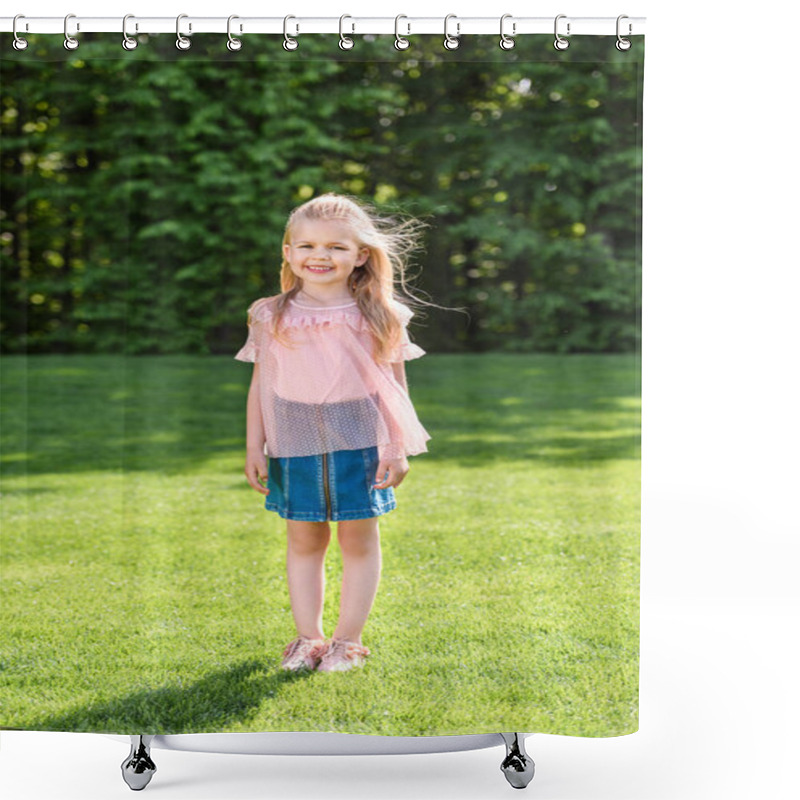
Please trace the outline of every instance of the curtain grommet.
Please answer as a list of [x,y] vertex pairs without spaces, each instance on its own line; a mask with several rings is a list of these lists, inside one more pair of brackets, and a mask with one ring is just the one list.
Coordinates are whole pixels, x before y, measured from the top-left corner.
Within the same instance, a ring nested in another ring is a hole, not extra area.
[[[228,17],[227,26],[227,35],[228,39],[226,45],[228,50],[232,52],[237,52],[242,49],[243,44],[240,38],[233,37],[231,30],[231,24],[234,19],[239,19],[238,15],[232,15]],[[240,33],[241,31],[241,25],[240,27]]]
[[[410,43],[408,39],[399,35],[399,21],[402,19],[408,19],[407,15],[398,15],[395,19],[395,39],[394,46],[397,51],[404,51],[410,47]],[[409,36],[411,33],[410,23],[407,23],[408,30],[406,35]]]
[[[352,49],[355,43],[353,39],[344,35],[343,28],[344,20],[349,19],[353,20],[352,16],[345,14],[340,17],[339,24],[339,48],[346,51]],[[351,33],[354,33],[355,24],[352,24],[352,29]]]
[[[445,17],[444,24],[444,37],[443,46],[448,50],[452,51],[458,49],[460,42],[459,38],[460,30],[460,23],[455,14],[449,14]],[[448,29],[449,21],[452,19],[456,19],[456,34],[454,35],[450,34]]]
[[[288,15],[284,17],[283,30],[284,39],[283,44],[283,48],[287,51],[293,51],[298,48],[299,44],[296,38],[292,38],[288,34],[287,28],[289,20],[296,20],[296,17],[292,15]],[[296,24],[296,36],[299,32],[299,25]]]
[[[556,16],[554,24],[554,36],[555,34],[554,48],[558,51],[563,51],[567,49],[570,44],[569,40],[561,36],[558,29],[559,24],[559,20],[568,18],[564,13]],[[570,36],[570,24],[568,21],[567,26],[567,36]]]
[[16,15],[13,19],[12,27],[13,37],[13,48],[18,51],[23,51],[27,48],[29,44],[27,40],[19,36],[17,30],[17,21],[20,19],[25,19],[25,15]]
[[[128,14],[124,16],[122,24],[122,33],[123,37],[121,45],[126,51],[133,51],[138,45],[138,41],[134,38],[129,36],[127,32],[127,23],[129,19],[135,19],[134,15]],[[136,25],[138,31],[138,24],[137,26]]]
[[515,46],[515,39],[512,37],[516,36],[516,23],[512,21],[512,31],[510,35],[506,34],[504,28],[506,19],[512,19],[512,14],[504,14],[500,20],[500,38],[499,45],[501,49],[507,51],[513,49]]
[[[69,14],[65,16],[64,23],[64,41],[63,45],[66,50],[73,51],[79,47],[79,40],[69,35],[68,28],[69,19],[77,18],[75,14]],[[76,29],[79,30],[79,24]]]
[[[180,29],[181,19],[188,18],[188,14],[180,14],[176,20],[176,48],[182,51],[190,49],[192,44],[191,39],[182,35]],[[191,22],[189,28],[191,33]]]

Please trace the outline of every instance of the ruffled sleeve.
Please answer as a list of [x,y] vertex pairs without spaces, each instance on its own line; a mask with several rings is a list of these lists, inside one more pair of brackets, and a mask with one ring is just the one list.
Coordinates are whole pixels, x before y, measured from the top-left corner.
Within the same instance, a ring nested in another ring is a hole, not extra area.
[[248,336],[244,345],[236,355],[235,359],[246,362],[255,362],[261,360],[261,356],[264,345],[264,339],[268,331],[268,324],[271,317],[271,309],[270,298],[263,298],[254,302],[248,309]]
[[389,363],[399,362],[411,360],[421,357],[427,353],[411,341],[408,332],[408,325],[414,313],[406,306],[398,301],[393,301],[393,308],[401,322],[402,326],[402,330],[399,342],[390,352],[388,358]]

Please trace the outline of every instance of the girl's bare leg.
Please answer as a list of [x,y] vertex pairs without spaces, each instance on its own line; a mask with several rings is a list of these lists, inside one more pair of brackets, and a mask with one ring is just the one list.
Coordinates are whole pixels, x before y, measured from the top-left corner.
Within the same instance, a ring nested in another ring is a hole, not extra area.
[[322,621],[325,581],[324,568],[325,556],[330,539],[330,525],[326,522],[310,522],[294,520],[287,520],[287,577],[291,606],[298,634],[313,639],[324,638]]
[[333,637],[361,643],[361,635],[372,607],[379,583],[381,570],[381,556],[378,517],[367,519],[339,521],[338,526],[338,538],[342,553],[343,573],[339,620]]

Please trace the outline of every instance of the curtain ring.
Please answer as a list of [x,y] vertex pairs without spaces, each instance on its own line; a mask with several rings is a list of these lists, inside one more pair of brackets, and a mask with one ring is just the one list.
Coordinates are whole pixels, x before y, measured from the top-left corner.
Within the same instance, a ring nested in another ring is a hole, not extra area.
[[[293,51],[297,49],[299,45],[298,41],[288,35],[287,28],[288,21],[296,19],[296,16],[289,15],[284,18],[283,31],[284,37],[283,48],[288,51]],[[299,23],[296,27],[296,33],[299,33]]]
[[[620,22],[624,19],[629,19],[628,15],[621,15],[617,18],[616,29],[617,40],[615,44],[616,48],[620,51],[626,51],[630,49],[632,45],[630,40],[621,36],[620,31]],[[628,35],[630,35],[632,31],[632,26],[629,22],[628,27]]]
[[[409,40],[399,35],[399,19],[408,19],[407,15],[398,15],[395,19],[395,39],[394,46],[399,52],[409,48],[410,44]],[[407,35],[411,34],[410,23],[407,23],[408,30]]]
[[[231,24],[233,19],[239,19],[239,17],[235,15],[228,16],[227,27],[227,37],[228,35],[227,48],[232,52],[239,51],[242,47],[242,41],[231,34]],[[241,25],[240,27],[240,33],[241,31]]]
[[27,40],[18,36],[17,29],[17,21],[20,19],[25,19],[25,15],[16,15],[13,19],[12,27],[13,37],[13,46],[15,50],[20,51],[25,50],[29,44]]
[[456,35],[454,36],[448,32],[448,24],[450,19],[457,19],[457,15],[453,14],[449,14],[445,17],[444,26],[444,32],[445,38],[443,44],[445,48],[452,51],[458,48],[460,44],[459,38],[458,37],[460,33],[460,22],[456,21]]
[[[132,14],[124,15],[122,26],[123,39],[121,45],[126,51],[134,50],[138,45],[138,40],[127,35],[127,20],[136,18]],[[137,25],[137,31],[138,29],[138,23]]]
[[[343,31],[343,24],[345,19],[353,19],[350,15],[345,14],[340,17],[339,24],[339,47],[343,50],[351,50],[354,46],[354,42],[352,38],[344,36]],[[352,22],[352,32],[354,33],[355,26]]]
[[512,21],[512,31],[511,36],[507,35],[504,30],[504,24],[506,19],[512,18],[512,14],[505,14],[501,17],[500,24],[500,40],[499,44],[500,48],[507,51],[513,49],[515,45],[515,41],[513,37],[516,35],[516,23]]
[[69,14],[65,16],[64,25],[64,48],[70,51],[77,49],[79,45],[79,41],[75,38],[71,37],[68,32],[68,23],[71,18],[76,18],[76,14]]
[[[561,14],[556,16],[554,26],[555,39],[554,44],[555,49],[559,51],[566,50],[569,46],[569,41],[561,36],[560,35],[558,29],[559,19],[567,19],[567,15]],[[567,36],[570,36],[570,24],[568,21],[567,26]]]
[[[188,18],[188,14],[181,14],[177,17],[176,24],[176,33],[177,37],[176,42],[176,48],[183,51],[190,49],[192,43],[190,39],[182,35],[180,31],[180,24],[182,19]],[[189,28],[191,33],[191,22]]]

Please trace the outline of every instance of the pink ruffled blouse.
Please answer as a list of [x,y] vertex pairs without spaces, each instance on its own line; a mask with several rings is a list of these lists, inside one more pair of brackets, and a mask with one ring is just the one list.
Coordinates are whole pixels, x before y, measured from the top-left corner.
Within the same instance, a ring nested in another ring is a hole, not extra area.
[[282,337],[287,343],[275,339],[271,332],[272,306],[275,298],[261,298],[249,308],[249,334],[245,345],[236,355],[237,360],[258,363],[258,383],[267,455],[271,457],[296,457],[377,446],[382,460],[426,452],[429,436],[419,421],[408,394],[395,376],[391,363],[418,358],[425,352],[409,340],[407,326],[413,312],[395,300],[393,307],[404,326],[402,339],[385,364],[375,361],[373,335],[356,302],[326,307],[312,307],[290,300],[281,322]]

